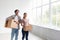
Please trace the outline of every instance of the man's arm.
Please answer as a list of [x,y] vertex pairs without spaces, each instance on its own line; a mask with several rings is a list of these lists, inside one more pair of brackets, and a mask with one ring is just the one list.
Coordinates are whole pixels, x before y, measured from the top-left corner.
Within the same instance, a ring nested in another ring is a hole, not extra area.
[[21,22],[22,21],[20,15],[19,17],[19,21],[18,19],[20,25]]
[[15,18],[13,17],[14,15],[10,16],[5,19],[7,20]]

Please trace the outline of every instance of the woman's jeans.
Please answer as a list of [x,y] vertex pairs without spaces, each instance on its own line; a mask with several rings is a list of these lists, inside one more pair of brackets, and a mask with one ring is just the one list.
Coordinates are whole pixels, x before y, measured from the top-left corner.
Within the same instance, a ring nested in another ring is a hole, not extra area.
[[24,40],[25,36],[26,36],[26,40],[28,40],[28,36],[29,32],[28,31],[24,31],[22,28],[22,40]]
[[19,30],[17,29],[12,29],[11,36],[11,40],[13,40],[13,39],[15,35],[15,40],[18,40],[18,36]]

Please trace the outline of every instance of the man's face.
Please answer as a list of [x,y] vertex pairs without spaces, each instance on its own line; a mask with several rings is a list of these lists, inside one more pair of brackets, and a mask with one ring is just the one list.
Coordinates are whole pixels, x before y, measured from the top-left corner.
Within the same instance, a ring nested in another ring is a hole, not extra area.
[[18,15],[19,11],[15,11],[17,12],[14,14]]

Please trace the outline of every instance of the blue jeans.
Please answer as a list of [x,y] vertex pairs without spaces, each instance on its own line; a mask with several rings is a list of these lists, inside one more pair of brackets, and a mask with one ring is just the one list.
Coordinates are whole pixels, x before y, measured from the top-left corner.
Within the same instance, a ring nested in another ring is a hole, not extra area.
[[26,40],[28,40],[29,31],[24,31],[22,28],[22,40],[24,40],[24,39],[26,35]]
[[15,35],[15,40],[18,40],[18,36],[19,30],[17,29],[12,29],[11,36],[11,40],[13,40],[13,39]]

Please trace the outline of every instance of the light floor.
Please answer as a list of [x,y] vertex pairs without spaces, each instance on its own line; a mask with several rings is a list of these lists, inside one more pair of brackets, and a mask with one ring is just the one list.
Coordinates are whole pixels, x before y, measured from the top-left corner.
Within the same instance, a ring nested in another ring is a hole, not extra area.
[[[0,33],[0,40],[10,40],[10,33]],[[42,40],[42,39],[36,36],[31,33],[29,33],[29,40]],[[20,31],[19,35],[18,40],[23,40],[21,38],[22,36]]]
[[[0,28],[0,40],[10,40],[11,38],[11,29],[2,28],[1,30]],[[42,40],[42,39],[31,33],[29,33],[29,40]],[[21,39],[22,37],[22,31],[21,33],[22,27],[19,32],[18,40],[23,40]],[[2,30],[3,29],[5,30]]]

